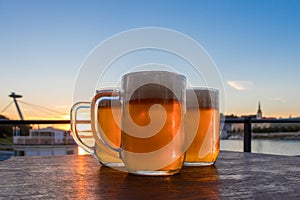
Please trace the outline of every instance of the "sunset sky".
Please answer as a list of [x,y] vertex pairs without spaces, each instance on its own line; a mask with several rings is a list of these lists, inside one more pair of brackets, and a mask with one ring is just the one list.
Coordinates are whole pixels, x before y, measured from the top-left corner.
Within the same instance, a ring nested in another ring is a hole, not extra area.
[[[25,0],[0,0],[0,109],[0,113],[13,119],[18,119],[16,108],[12,105],[4,109],[12,100],[8,96],[12,91],[23,95],[20,105],[25,119],[40,118],[68,118],[72,100],[75,80],[81,65],[90,52],[99,44],[111,36],[130,29],[146,27],[161,27],[175,30],[187,35],[203,46],[217,66],[223,79],[226,96],[225,113],[239,115],[256,113],[259,100],[261,102],[263,115],[269,117],[300,117],[300,0],[263,0],[189,1],[157,1],[101,1],[91,0],[87,1],[71,0]],[[52,110],[45,112],[40,112],[42,106]],[[28,103],[40,106],[33,109]]]

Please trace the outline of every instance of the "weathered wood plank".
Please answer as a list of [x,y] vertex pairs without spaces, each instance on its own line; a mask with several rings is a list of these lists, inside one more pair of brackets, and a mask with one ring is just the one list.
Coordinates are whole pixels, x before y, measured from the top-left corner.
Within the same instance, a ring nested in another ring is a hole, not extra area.
[[91,156],[69,156],[47,157],[16,157],[0,163],[0,199],[214,199],[271,198],[300,199],[300,157],[277,156],[247,153],[227,152],[221,152],[220,156],[215,166],[205,167],[186,167],[177,175],[166,177],[150,177],[131,175],[102,166]]

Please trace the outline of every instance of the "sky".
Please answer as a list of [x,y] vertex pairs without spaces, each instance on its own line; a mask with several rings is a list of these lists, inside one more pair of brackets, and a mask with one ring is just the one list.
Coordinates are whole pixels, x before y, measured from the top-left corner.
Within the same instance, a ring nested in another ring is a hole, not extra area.
[[[215,0],[183,1],[172,0],[160,1],[116,1],[42,0],[0,0],[0,113],[13,119],[18,119],[16,108],[12,105],[5,109],[12,99],[7,96],[12,92],[24,95],[20,106],[25,119],[48,118],[58,118],[67,119],[73,102],[74,84],[82,63],[96,46],[111,36],[130,29],[146,27],[160,27],[175,30],[189,36],[202,45],[213,60],[217,67],[223,80],[226,95],[225,104],[225,114],[243,115],[256,113],[260,101],[264,117],[300,117],[300,95],[299,91],[300,79],[300,1],[294,0],[233,0],[219,1]],[[47,113],[40,111],[42,106],[50,109]],[[27,103],[40,106],[33,109]]]

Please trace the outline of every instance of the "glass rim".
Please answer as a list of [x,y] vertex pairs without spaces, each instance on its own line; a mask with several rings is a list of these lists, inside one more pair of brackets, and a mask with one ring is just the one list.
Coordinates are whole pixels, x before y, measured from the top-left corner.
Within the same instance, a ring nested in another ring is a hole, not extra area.
[[209,87],[199,86],[190,86],[192,87],[187,87],[186,90],[192,90],[196,91],[194,90],[199,91],[206,91],[213,92],[219,94],[219,90],[216,88]]
[[119,92],[120,90],[120,88],[118,87],[104,87],[106,88],[102,88],[96,89],[95,94],[103,93],[110,92]]
[[168,71],[164,70],[146,70],[144,71],[139,71],[131,72],[127,73],[122,76],[122,79],[126,79],[127,77],[139,75],[145,75],[153,73],[154,74],[160,75],[169,74],[175,76],[181,77],[182,79],[186,80],[186,76],[182,74],[175,72]]

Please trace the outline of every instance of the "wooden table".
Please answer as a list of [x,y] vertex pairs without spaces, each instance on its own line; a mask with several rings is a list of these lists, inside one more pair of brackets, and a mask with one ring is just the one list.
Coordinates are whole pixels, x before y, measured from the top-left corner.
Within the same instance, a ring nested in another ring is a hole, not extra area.
[[271,199],[300,199],[300,157],[294,157],[280,156],[233,152],[226,152],[221,153],[215,166],[203,167],[184,167],[182,171],[177,175],[164,177],[149,177],[132,175],[102,166],[91,155],[83,156],[31,157],[15,157],[6,161],[0,162],[0,199],[6,200],[9,199],[103,199],[107,200],[116,199],[205,199]]

